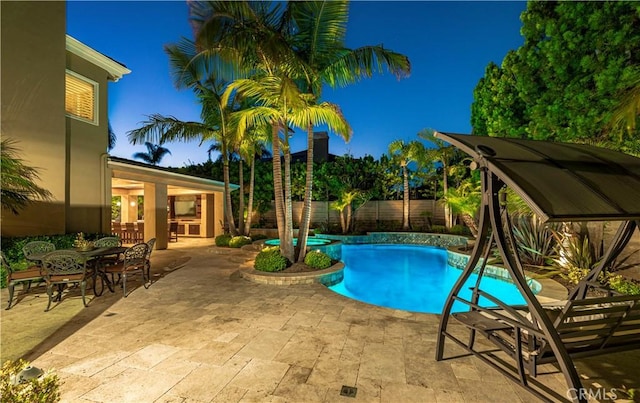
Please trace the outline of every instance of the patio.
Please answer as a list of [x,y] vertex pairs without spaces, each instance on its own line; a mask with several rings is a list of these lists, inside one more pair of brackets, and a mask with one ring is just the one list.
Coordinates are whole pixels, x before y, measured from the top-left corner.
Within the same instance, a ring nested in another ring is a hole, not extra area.
[[[62,401],[125,402],[222,402],[255,401],[328,402],[341,401],[410,402],[454,401],[529,402],[537,399],[474,357],[436,362],[434,358],[439,315],[418,314],[372,306],[344,298],[319,285],[274,286],[251,283],[239,277],[238,268],[252,256],[241,250],[214,247],[212,239],[183,239],[168,250],[154,251],[152,258],[155,283],[147,290],[139,286],[124,300],[121,293],[106,292],[83,308],[78,296],[68,298],[45,314],[46,294],[30,292],[9,311],[2,311],[2,360],[23,357],[42,369],[55,368],[62,382]],[[579,371],[593,391],[640,387],[637,375],[640,350],[578,361]],[[567,389],[561,373],[549,366],[551,372],[539,378],[563,397]],[[358,387],[355,399],[339,395],[343,385]],[[2,290],[2,300],[6,300],[6,290]]]

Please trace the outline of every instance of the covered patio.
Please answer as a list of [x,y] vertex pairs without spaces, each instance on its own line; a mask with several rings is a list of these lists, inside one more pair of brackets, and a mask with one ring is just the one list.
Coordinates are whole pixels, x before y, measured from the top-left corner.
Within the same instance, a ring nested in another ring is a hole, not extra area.
[[[167,249],[169,237],[169,222],[177,223],[177,235],[182,236],[211,238],[223,233],[224,201],[224,186],[222,182],[176,173],[168,169],[110,156],[107,162],[107,176],[110,180],[110,200],[115,197],[116,213],[112,213],[110,223],[104,226],[118,235],[126,234],[125,227],[128,223],[136,234],[135,240],[156,238],[156,249]],[[239,186],[231,184],[230,191],[236,190]],[[127,237],[126,241],[133,241]]]

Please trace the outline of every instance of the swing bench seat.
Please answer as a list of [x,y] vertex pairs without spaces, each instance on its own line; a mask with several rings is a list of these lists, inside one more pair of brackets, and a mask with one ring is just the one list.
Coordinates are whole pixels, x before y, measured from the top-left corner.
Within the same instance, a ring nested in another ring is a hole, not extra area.
[[[554,328],[567,352],[573,359],[629,350],[640,349],[640,295],[620,295],[606,297],[571,300],[564,305],[543,306],[544,313],[554,322]],[[481,334],[516,361],[521,360],[520,365],[528,371],[531,376],[537,376],[537,366],[557,361],[548,341],[535,323],[530,312],[501,304],[497,309],[476,308],[477,310],[455,313],[451,315],[474,332]],[[480,296],[499,302],[485,292],[478,290]],[[471,341],[468,349],[474,349]]]

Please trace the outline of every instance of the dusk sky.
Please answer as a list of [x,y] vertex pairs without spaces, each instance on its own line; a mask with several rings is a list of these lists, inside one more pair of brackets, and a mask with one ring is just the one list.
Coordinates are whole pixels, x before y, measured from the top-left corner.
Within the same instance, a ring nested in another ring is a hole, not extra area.
[[[421,129],[428,128],[451,132],[470,133],[470,108],[473,98],[473,90],[489,62],[501,63],[507,52],[522,45],[520,14],[526,9],[526,2],[427,2],[357,1],[351,3],[346,45],[351,48],[367,45],[378,45],[408,55],[412,65],[411,77],[399,81],[390,74],[379,75],[344,88],[323,90],[324,100],[338,104],[354,130],[352,139],[348,144],[335,134],[330,137],[330,152],[339,155],[347,153],[360,157],[368,154],[378,158],[386,152],[390,142],[397,139],[414,140]],[[67,33],[87,45],[126,65],[132,72],[116,83],[109,83],[109,119],[119,140],[111,155],[131,159],[135,152],[147,150],[144,146],[129,144],[126,133],[135,128],[151,114],[170,115],[182,120],[199,120],[200,107],[191,91],[175,89],[169,70],[168,59],[163,49],[164,44],[176,42],[183,36],[191,38],[186,2],[145,1],[141,2],[113,1],[109,2],[69,1],[67,5]],[[165,143],[172,154],[165,157],[160,165],[177,167],[206,161],[209,144],[200,146],[196,143]],[[292,140],[292,153],[306,148],[305,134],[297,131]]]

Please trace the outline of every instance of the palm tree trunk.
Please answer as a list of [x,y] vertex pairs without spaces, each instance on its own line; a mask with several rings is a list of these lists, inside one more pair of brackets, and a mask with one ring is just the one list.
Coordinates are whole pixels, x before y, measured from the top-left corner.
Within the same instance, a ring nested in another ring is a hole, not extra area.
[[280,244],[283,245],[284,241],[285,218],[284,208],[283,191],[282,172],[280,150],[280,141],[278,133],[280,127],[275,122],[272,131],[272,146],[273,154],[272,158],[273,164],[274,196],[274,208],[276,215],[276,220]]
[[346,229],[345,233],[347,233],[351,230],[352,216],[352,206],[350,202],[346,207],[346,217],[345,221],[346,225]]
[[403,165],[403,177],[404,181],[403,185],[404,189],[403,196],[403,225],[402,230],[410,230],[409,217],[409,199],[410,195],[409,188],[408,173],[406,165]]
[[239,174],[238,172],[239,180],[239,196],[238,219],[238,233],[243,235],[245,231],[244,228],[244,188],[243,165],[243,161],[240,157],[239,164]]
[[[452,226],[452,214],[450,210],[450,207],[445,202],[444,208],[445,224],[445,228],[449,230]],[[446,195],[448,192],[447,168],[446,164],[443,164],[443,172],[444,170],[443,179],[443,195]]]
[[225,207],[224,212],[225,220],[229,230],[230,234],[236,235],[236,229],[233,216],[232,210],[231,195],[229,183],[230,183],[229,170],[229,165],[228,156],[226,153],[226,149],[223,152],[223,176],[225,196]]
[[254,186],[255,180],[255,155],[251,161],[250,170],[250,174],[249,193],[247,209],[247,218],[245,227],[245,231],[244,235],[249,236],[251,231],[252,220],[253,210]]
[[478,232],[478,227],[473,217],[466,213],[462,213],[464,214],[461,214],[461,219],[470,230],[473,236],[477,238]]
[[281,252],[290,262],[294,262],[293,229],[292,198],[290,161],[291,156],[289,147],[287,143],[285,149],[283,150],[284,160],[284,211],[285,213],[284,244],[281,240]]
[[312,189],[313,185],[313,171],[314,151],[313,130],[313,126],[309,124],[307,136],[307,149],[306,174],[305,193],[302,212],[302,218],[299,227],[299,231],[297,243],[295,250],[296,262],[303,262],[306,254],[306,246],[309,230],[311,214]]

